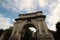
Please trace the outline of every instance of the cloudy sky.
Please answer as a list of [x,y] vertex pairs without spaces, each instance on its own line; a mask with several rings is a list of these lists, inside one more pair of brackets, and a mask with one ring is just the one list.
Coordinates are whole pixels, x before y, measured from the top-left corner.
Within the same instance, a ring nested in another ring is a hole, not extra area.
[[60,0],[0,0],[0,30],[1,28],[5,29],[10,27],[8,26],[13,26],[14,19],[17,18],[19,14],[23,14],[33,12],[39,11],[43,11],[43,15],[46,15],[46,20],[47,26],[50,30],[54,30],[55,31],[56,30],[55,25],[60,19]]

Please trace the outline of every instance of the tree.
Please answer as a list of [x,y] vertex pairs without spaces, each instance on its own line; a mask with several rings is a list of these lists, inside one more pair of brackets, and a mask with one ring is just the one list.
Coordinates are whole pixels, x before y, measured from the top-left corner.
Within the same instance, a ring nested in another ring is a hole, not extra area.
[[32,35],[32,31],[31,30],[27,28],[25,31],[24,40],[32,40],[33,39]]
[[0,29],[0,37],[4,31],[3,29]]
[[60,40],[60,22],[57,22],[56,27],[57,31],[56,29],[56,32],[53,33],[54,35],[55,40]]
[[12,29],[8,29],[4,30],[5,32],[5,40],[8,40],[12,32]]

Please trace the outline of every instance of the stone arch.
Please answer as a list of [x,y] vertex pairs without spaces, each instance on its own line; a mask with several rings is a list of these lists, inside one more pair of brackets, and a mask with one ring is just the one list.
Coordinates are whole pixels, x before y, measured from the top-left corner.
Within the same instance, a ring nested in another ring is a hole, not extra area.
[[37,28],[32,24],[28,24],[24,25],[25,27],[22,27],[26,29],[27,26],[28,29],[28,27],[32,27]]
[[[14,19],[16,20],[16,24],[14,24],[15,26],[11,36],[9,39],[10,40],[17,40],[15,39],[20,40],[21,40],[21,35],[24,34],[24,32],[23,28],[27,25],[32,24],[32,27],[33,25],[36,29],[37,35],[37,40],[54,40],[53,37],[52,33],[48,31],[47,26],[46,28],[45,17],[47,16],[43,15],[42,15],[41,11],[39,12],[31,13],[27,14],[23,14],[19,15],[19,18]],[[17,31],[16,35],[14,35],[15,33],[15,31]],[[44,20],[43,21],[43,22],[40,21]],[[41,28],[45,27],[44,28],[44,29]],[[41,24],[42,23],[44,24]],[[42,27],[42,25],[43,25],[43,26]],[[27,28],[27,27],[26,26],[26,28]],[[43,33],[44,33],[44,34],[43,35]],[[23,36],[24,36],[25,35],[23,35]]]
[[22,30],[25,25],[29,25],[29,24],[33,26],[34,26],[34,29],[35,27],[38,32],[38,25],[37,25],[34,23],[35,24],[31,23],[26,23],[22,26],[21,30],[22,32]]
[[[22,38],[23,38],[25,34],[25,30],[29,28],[30,27],[34,27],[36,30],[37,31],[37,27],[34,26],[36,25],[29,23],[27,24],[26,24],[22,27],[21,32],[21,37],[22,37],[21,40],[22,40]],[[37,36],[37,34],[35,35]],[[37,33],[38,32],[36,32],[36,33]],[[37,38],[38,37],[36,37],[36,38]]]

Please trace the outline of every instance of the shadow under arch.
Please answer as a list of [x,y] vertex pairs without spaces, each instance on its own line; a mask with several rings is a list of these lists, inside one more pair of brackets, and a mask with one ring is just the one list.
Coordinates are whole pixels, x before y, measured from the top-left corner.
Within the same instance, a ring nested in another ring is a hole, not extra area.
[[[35,32],[35,34],[34,34],[35,36],[34,36],[33,39],[31,39],[33,37],[30,34],[31,34],[32,31],[31,30],[29,30],[29,27],[32,27],[35,28],[36,30],[37,31],[37,28],[32,24],[30,23],[23,26],[22,31],[21,31],[21,40],[36,40],[37,39],[37,32]],[[30,35],[31,37],[30,37],[30,39],[29,39],[29,36],[27,36],[27,35]],[[28,38],[25,38],[27,36]],[[28,34],[26,35],[26,33]],[[25,32],[28,31],[28,32]],[[30,32],[30,33],[29,32]],[[35,38],[34,38],[35,37]]]
[[25,25],[24,25],[22,29],[23,30],[30,27],[34,27],[35,29],[38,29],[34,26],[36,25],[34,25],[30,23]]

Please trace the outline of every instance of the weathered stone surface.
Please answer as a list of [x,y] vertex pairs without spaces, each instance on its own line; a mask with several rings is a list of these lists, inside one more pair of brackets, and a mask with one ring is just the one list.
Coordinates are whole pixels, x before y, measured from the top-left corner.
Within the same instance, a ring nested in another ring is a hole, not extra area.
[[1,35],[0,40],[4,40],[5,38],[5,32]]
[[29,26],[34,25],[37,31],[37,40],[54,40],[52,33],[49,32],[45,22],[45,15],[41,15],[43,14],[40,12],[34,12],[36,13],[33,13],[29,14],[31,13],[27,14],[23,14],[19,15],[19,18],[15,19],[16,21],[14,24],[14,28],[10,38],[9,40],[21,40],[22,33],[22,31],[24,36],[24,32],[23,28],[25,28],[25,25]]

